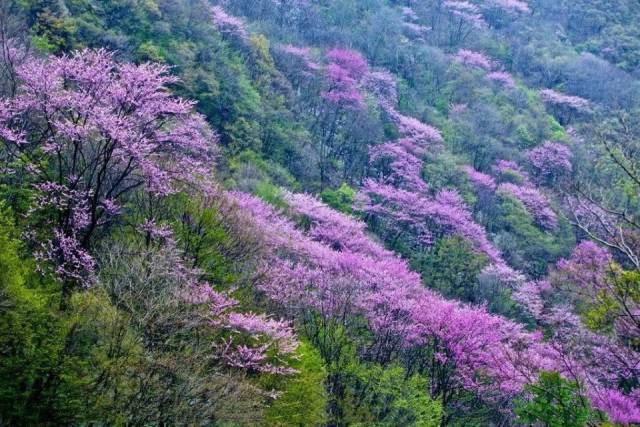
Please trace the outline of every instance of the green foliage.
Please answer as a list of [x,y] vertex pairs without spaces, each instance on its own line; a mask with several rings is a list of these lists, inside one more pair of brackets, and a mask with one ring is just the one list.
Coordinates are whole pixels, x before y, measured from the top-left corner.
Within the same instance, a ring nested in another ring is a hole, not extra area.
[[[0,221],[0,419],[12,425],[22,425],[35,424],[50,417],[50,422],[65,422],[71,420],[64,414],[66,410],[77,410],[73,403],[73,398],[79,397],[64,379],[55,374],[59,360],[58,356],[64,347],[67,327],[56,313],[57,297],[59,289],[51,284],[39,284],[34,275],[33,263],[22,259],[18,256],[19,244],[16,238],[17,231],[13,228],[7,211],[3,208],[2,217]],[[57,392],[64,387],[65,394]]]
[[292,363],[292,367],[299,371],[295,376],[284,380],[284,384],[279,387],[282,392],[278,399],[273,402],[265,412],[264,424],[268,426],[318,426],[324,424],[326,417],[325,409],[327,404],[327,399],[325,387],[326,372],[319,354],[309,343],[302,342],[297,353],[298,359]]
[[469,302],[483,302],[478,300],[480,296],[477,277],[480,272],[488,263],[487,257],[474,251],[470,244],[459,237],[439,239],[432,251],[416,255],[412,262],[412,266],[421,273],[424,282],[426,286],[437,290],[447,297],[454,298]]
[[349,214],[353,213],[353,205],[356,194],[356,190],[344,183],[336,189],[325,189],[320,195],[322,201],[331,207],[341,212]]
[[519,125],[516,130],[516,134],[519,140],[522,147],[526,149],[526,148],[530,148],[534,146],[537,141],[535,137],[527,126],[523,125]]
[[223,287],[229,287],[238,280],[238,275],[233,261],[238,262],[246,256],[240,252],[244,249],[239,238],[226,224],[220,212],[219,206],[215,204],[206,205],[200,200],[189,198],[184,195],[177,195],[171,203],[175,214],[173,224],[173,228],[184,252],[184,256],[191,261],[191,265],[201,269],[205,279]]
[[32,36],[32,40],[38,49],[44,52],[60,53],[69,50],[74,47],[74,43],[73,36],[76,30],[72,20],[62,14],[64,6],[59,2],[48,0],[35,0],[29,3],[28,15]]
[[520,421],[526,423],[539,423],[547,427],[583,427],[595,417],[588,401],[582,397],[579,385],[575,382],[563,379],[557,372],[542,372],[538,383],[525,386],[525,390],[531,397],[527,400],[522,400],[517,403],[515,411]]
[[257,184],[254,192],[257,196],[261,198],[273,206],[280,208],[285,208],[287,204],[283,197],[282,189],[268,182],[262,181]]
[[542,230],[535,225],[533,220],[520,201],[506,194],[501,194],[495,210],[490,213],[490,220],[487,225],[488,230],[497,234],[495,242],[509,264],[537,278],[542,277],[547,272],[548,264],[558,259],[569,252],[575,241],[570,225],[564,220],[560,219],[558,228],[553,234]]
[[139,47],[136,52],[139,56],[145,60],[152,62],[165,62],[166,58],[166,54],[163,49],[151,42],[143,42]]
[[228,167],[230,178],[227,182],[228,185],[250,192],[256,192],[258,186],[262,183],[267,183],[286,188],[293,189],[299,188],[296,181],[286,169],[280,165],[269,160],[264,159],[257,153],[253,151],[245,151],[229,160]]
[[123,363],[130,361],[137,344],[127,329],[125,320],[100,290],[74,295],[64,312],[60,310],[60,285],[44,279],[36,273],[33,261],[19,257],[20,248],[5,211],[0,228],[0,419],[12,425],[72,425],[84,420],[97,419],[117,423],[123,413],[113,409],[123,403],[118,396],[104,390],[112,380],[114,387],[124,394],[129,381],[129,375]]
[[564,129],[553,116],[548,116],[549,124],[552,134],[551,139],[555,141],[561,141],[566,140],[567,136]]
[[[628,307],[640,304],[640,274],[637,270],[627,271],[622,270],[617,264],[612,262],[609,273],[605,278],[607,285],[601,289],[594,289],[592,297],[580,298],[576,302],[576,306],[586,326],[594,331],[608,334],[615,332],[616,322],[622,317],[628,316]],[[640,339],[629,336],[629,344],[635,346],[640,345]],[[577,290],[580,296],[581,290]]]
[[425,378],[418,375],[408,376],[402,367],[394,365],[383,367],[379,365],[359,364],[352,367],[353,371],[351,381],[347,386],[346,399],[350,402],[348,406],[348,414],[345,418],[348,425],[361,426],[384,426],[393,427],[408,426],[431,427],[439,426],[443,415],[442,407],[439,401],[431,399],[428,394],[428,384]]
[[475,200],[472,188],[467,179],[466,175],[460,172],[459,166],[460,162],[458,157],[448,153],[444,153],[426,162],[421,173],[423,177],[433,191],[437,191],[444,188],[455,188],[459,190],[464,199],[472,204]]

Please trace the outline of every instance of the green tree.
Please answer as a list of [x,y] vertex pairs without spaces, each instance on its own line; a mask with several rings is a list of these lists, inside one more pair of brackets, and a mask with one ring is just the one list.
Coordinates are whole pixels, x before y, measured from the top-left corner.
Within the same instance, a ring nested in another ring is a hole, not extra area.
[[352,207],[357,191],[345,183],[342,183],[341,186],[336,189],[326,189],[320,195],[323,202],[324,202],[333,208],[344,213],[352,213],[353,211]]
[[325,385],[326,372],[319,354],[310,344],[303,342],[298,349],[298,360],[291,365],[300,372],[293,377],[285,380],[284,389],[281,395],[265,412],[264,424],[270,426],[313,426],[322,425],[326,419],[325,409],[327,404],[327,399],[324,385]]
[[477,302],[478,292],[478,274],[487,264],[486,256],[479,254],[473,250],[469,243],[458,237],[440,239],[431,252],[420,254],[414,258],[413,266],[422,273],[424,284],[429,287],[440,291],[443,295],[471,302]]
[[428,393],[428,384],[427,379],[419,375],[408,376],[401,366],[393,365],[385,367],[379,365],[355,364],[352,368],[352,376],[347,387],[346,399],[348,403],[346,419],[348,425],[365,426],[381,426],[396,427],[403,426],[432,427],[439,426],[443,415],[442,405],[439,401],[431,399]]
[[548,427],[583,427],[593,418],[594,414],[588,402],[580,393],[580,387],[578,383],[564,379],[556,372],[542,372],[539,381],[535,384],[530,384],[525,387],[525,392],[531,395],[529,399],[517,402],[515,411],[519,420],[524,423],[539,423]]

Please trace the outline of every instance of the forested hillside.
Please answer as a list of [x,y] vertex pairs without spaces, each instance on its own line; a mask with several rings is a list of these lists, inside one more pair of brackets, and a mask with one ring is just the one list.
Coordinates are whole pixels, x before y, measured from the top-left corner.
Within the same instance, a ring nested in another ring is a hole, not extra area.
[[0,5],[0,426],[589,426],[640,425],[640,2],[633,0],[1,0]]

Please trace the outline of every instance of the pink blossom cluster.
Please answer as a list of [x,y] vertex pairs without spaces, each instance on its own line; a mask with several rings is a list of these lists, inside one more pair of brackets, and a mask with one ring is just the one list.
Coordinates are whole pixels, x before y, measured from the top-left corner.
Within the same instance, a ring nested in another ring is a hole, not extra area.
[[539,190],[532,186],[524,185],[518,185],[510,183],[503,183],[498,186],[497,191],[504,194],[508,194],[514,197],[520,201],[531,215],[538,225],[546,229],[553,229],[557,227],[557,216],[551,207],[547,199]]
[[465,65],[478,68],[485,70],[490,70],[493,66],[492,60],[482,53],[466,49],[460,49],[457,53],[454,58],[459,62]]
[[360,253],[375,258],[383,259],[393,257],[393,253],[385,249],[379,244],[375,242],[365,232],[366,226],[364,222],[338,212],[318,200],[314,196],[298,193],[285,192],[284,197],[290,212],[294,217],[301,216],[311,224],[307,233],[310,238],[326,245],[337,251],[348,251]]
[[546,281],[524,283],[514,295],[514,299],[529,311],[538,324],[553,332],[548,341],[548,348],[554,355],[555,364],[550,366],[547,370],[556,370],[566,377],[578,382],[587,389],[587,395],[594,407],[606,413],[611,421],[624,425],[634,424],[640,422],[640,389],[635,389],[629,394],[624,394],[616,388],[620,383],[637,377],[640,372],[640,354],[630,348],[619,343],[607,336],[597,334],[587,329],[567,305],[554,305],[550,283]]
[[403,28],[408,37],[420,39],[423,35],[432,29],[430,27],[411,22],[403,22]]
[[403,138],[398,143],[402,145],[415,155],[419,152],[425,151],[428,145],[442,143],[443,139],[439,130],[432,126],[424,123],[417,119],[403,114],[396,110],[397,96],[396,81],[392,74],[385,71],[370,72],[365,80],[365,85],[375,97],[379,105],[389,116],[394,122]]
[[594,407],[608,414],[610,420],[616,424],[627,425],[634,425],[640,423],[640,405],[637,404],[640,399],[629,396],[622,393],[616,389],[596,389],[591,391],[590,398]]
[[536,319],[540,318],[544,311],[544,304],[542,292],[549,289],[551,285],[545,281],[538,282],[534,281],[530,281],[522,284],[512,295],[513,300],[527,309],[530,314]]
[[377,221],[384,223],[385,232],[395,235],[415,238],[415,245],[430,245],[434,237],[439,237],[449,234],[454,234],[470,241],[478,251],[486,253],[493,262],[501,262],[500,254],[489,241],[482,227],[475,223],[470,212],[457,192],[453,190],[442,190],[433,198],[413,192],[406,191],[391,185],[379,183],[370,179],[365,182],[358,196],[358,209],[370,216]]
[[464,165],[461,169],[466,173],[469,179],[476,189],[481,190],[485,190],[496,191],[497,185],[493,177],[487,174],[483,173],[468,165]]
[[496,162],[492,167],[492,171],[494,175],[498,180],[503,181],[510,181],[513,177],[517,178],[518,183],[529,183],[529,176],[515,161],[501,159]]
[[542,145],[531,150],[527,154],[528,159],[538,176],[545,179],[562,176],[571,173],[572,169],[572,162],[571,164],[572,154],[570,148],[563,144],[547,141]]
[[[496,316],[489,315],[483,308],[474,308],[447,301],[423,287],[419,276],[409,270],[406,263],[383,249],[374,252],[369,245],[357,245],[365,248],[364,253],[348,245],[353,224],[351,219],[323,221],[319,219],[312,220],[312,226],[307,233],[301,231],[290,221],[258,199],[240,192],[231,195],[242,209],[247,211],[258,230],[272,249],[270,253],[277,258],[265,261],[263,277],[258,286],[269,298],[281,304],[290,315],[303,319],[311,309],[325,319],[321,324],[330,324],[332,319],[347,327],[358,317],[365,318],[374,336],[360,352],[386,360],[395,354],[422,347],[431,349],[432,361],[414,360],[414,364],[434,363],[448,373],[439,386],[443,392],[452,387],[499,390],[504,393],[517,392],[536,368],[532,365],[515,368],[520,360],[542,360],[542,355],[535,356],[532,349],[541,344],[537,335],[525,333],[520,326]],[[328,208],[318,209],[319,203],[304,196],[292,210],[298,210],[301,200],[305,212],[314,205],[315,218],[326,217]],[[329,222],[335,227],[347,226],[344,231],[332,231],[330,239],[326,239],[323,232],[316,230]],[[452,194],[442,194],[447,203],[457,203]],[[336,243],[335,239],[340,236],[347,240]]]
[[372,93],[383,107],[386,112],[396,106],[398,100],[397,85],[394,75],[384,70],[380,71],[372,71],[367,74],[363,83],[368,92]]
[[333,103],[350,108],[360,109],[364,107],[364,98],[360,90],[360,85],[362,80],[366,75],[368,71],[368,65],[366,61],[360,53],[354,51],[336,48],[327,52],[326,56],[329,62],[325,70],[325,75],[327,82],[327,88],[321,92],[321,97]]
[[466,0],[448,0],[442,3],[443,5],[452,15],[457,17],[477,28],[481,28],[487,25],[478,6]]
[[491,283],[491,282],[499,284],[502,288],[513,290],[517,289],[526,281],[526,277],[521,273],[511,268],[504,262],[500,261],[485,267],[481,272],[478,278],[481,283]]
[[414,10],[409,7],[401,7],[402,14],[404,18],[403,27],[407,36],[414,38],[420,38],[427,32],[431,30],[431,28],[426,26],[421,25],[418,23],[419,17]]
[[240,18],[231,15],[226,12],[222,6],[211,6],[210,9],[213,22],[221,33],[228,34],[238,38],[243,41],[247,41],[249,38],[249,34],[247,30],[245,22]]
[[407,20],[412,21],[417,21],[419,18],[415,11],[410,7],[406,6],[404,6],[400,8],[400,9],[404,18]]
[[574,284],[583,291],[592,290],[596,292],[607,288],[606,281],[606,277],[610,270],[613,260],[608,251],[591,241],[586,240],[579,243],[574,249],[569,259],[563,259],[557,262],[557,267],[560,273],[564,276],[566,280]]
[[439,143],[443,141],[442,135],[439,130],[432,126],[424,123],[413,117],[403,115],[395,111],[390,112],[390,114],[395,121],[401,134],[408,138],[410,138],[418,143],[426,144],[427,143]]
[[613,329],[618,336],[627,341],[637,340],[640,336],[640,305],[635,297],[629,292],[616,286],[621,269],[607,250],[590,241],[584,241],[576,246],[570,258],[558,261],[554,278],[562,288],[575,298],[577,305],[585,303],[607,306],[616,313],[611,318]]
[[[556,213],[553,210],[546,196],[537,188],[533,185],[528,176],[516,162],[505,160],[499,160],[492,168],[492,175],[485,174],[476,170],[469,166],[461,166],[478,192],[479,191],[495,190],[498,194],[508,195],[515,198],[520,201],[526,210],[530,213],[534,220],[540,227],[551,230],[556,228],[558,222]],[[512,182],[514,178],[518,179],[516,183]]]
[[591,110],[591,103],[587,100],[577,96],[567,95],[552,89],[543,89],[539,92],[543,102],[553,105],[565,107],[573,110],[586,112]]
[[449,109],[450,115],[459,115],[464,113],[468,111],[469,107],[470,106],[466,103],[454,103],[450,104]]
[[467,66],[477,68],[486,71],[485,79],[489,81],[494,82],[506,88],[511,88],[515,87],[515,80],[511,74],[501,69],[495,69],[500,65],[488,57],[483,53],[461,48],[454,57],[455,60],[460,63]]
[[311,49],[308,47],[299,47],[288,44],[280,47],[281,51],[285,53],[294,57],[298,58],[306,68],[312,71],[316,71],[321,69],[321,65],[314,61],[311,54]]
[[352,50],[335,48],[330,50],[326,53],[326,57],[331,63],[336,64],[347,71],[353,77],[359,76],[363,77],[368,71],[368,63],[360,53]]
[[423,161],[399,142],[388,142],[383,144],[374,146],[370,148],[369,153],[371,172],[370,174],[375,176],[377,181],[387,183],[406,190],[423,193],[427,191],[427,185],[421,177],[421,173],[423,165]]
[[528,13],[530,10],[529,6],[527,2],[522,0],[486,0],[485,6],[497,8],[509,12],[524,13]]
[[493,71],[486,74],[485,78],[490,81],[495,82],[505,87],[510,88],[515,87],[515,81],[512,75],[505,71]]
[[146,219],[137,229],[144,234],[152,241],[165,241],[169,242],[173,241],[173,231],[167,225],[161,224],[156,223],[156,221],[152,219]]
[[[215,290],[207,283],[194,282],[181,296],[186,303],[207,307],[203,320],[211,327],[228,331],[227,337],[221,339],[215,348],[218,357],[228,366],[246,371],[267,373],[279,375],[289,375],[297,372],[283,362],[283,358],[290,356],[297,350],[299,344],[292,328],[288,322],[273,320],[262,314],[236,312],[238,302],[226,294]],[[185,273],[191,276],[194,272],[188,271]]]
[[83,248],[75,235],[67,235],[64,231],[59,228],[54,228],[52,237],[41,244],[41,249],[34,254],[37,261],[41,263],[51,263],[54,267],[54,273],[62,280],[80,284],[85,287],[92,285],[96,281],[95,271],[97,263],[87,250]]
[[[25,142],[25,135],[23,131],[18,129],[12,129],[11,127],[4,125],[6,126],[0,126],[0,138],[9,142],[16,144],[21,144]],[[9,101],[4,99],[0,99],[0,123],[4,123],[7,124],[16,113],[13,109],[13,107]]]
[[[27,159],[25,172],[39,193],[31,212],[55,212],[46,220],[56,236],[43,244],[49,251],[40,258],[51,260],[63,279],[87,286],[85,279],[91,277],[93,265],[87,252],[94,232],[120,211],[130,193],[137,188],[142,188],[155,197],[162,197],[186,187],[197,188],[208,186],[215,158],[216,137],[201,116],[193,112],[193,103],[171,96],[166,87],[177,79],[167,74],[168,67],[152,64],[133,65],[116,63],[111,54],[103,50],[84,50],[68,56],[41,59],[29,58],[16,67],[18,86],[14,97],[0,100],[0,133],[7,142],[20,146],[20,151]],[[43,171],[33,165],[47,163],[50,170]]]

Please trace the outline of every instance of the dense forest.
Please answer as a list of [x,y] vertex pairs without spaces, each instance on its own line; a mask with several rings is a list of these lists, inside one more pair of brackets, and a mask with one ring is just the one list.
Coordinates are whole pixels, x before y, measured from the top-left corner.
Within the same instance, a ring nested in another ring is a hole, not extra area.
[[640,426],[640,15],[640,1],[629,0],[0,0],[0,426]]

